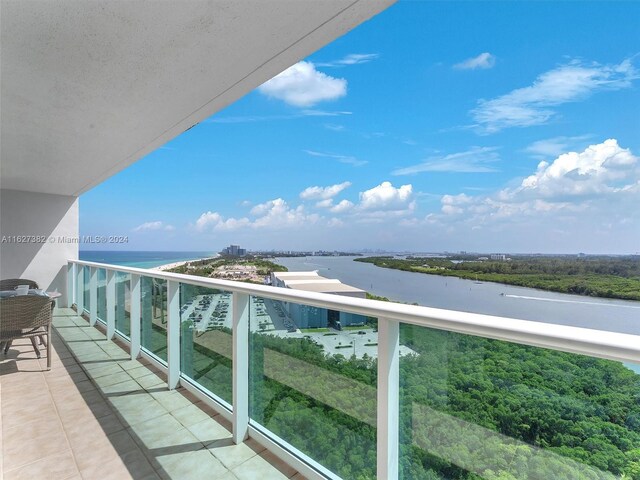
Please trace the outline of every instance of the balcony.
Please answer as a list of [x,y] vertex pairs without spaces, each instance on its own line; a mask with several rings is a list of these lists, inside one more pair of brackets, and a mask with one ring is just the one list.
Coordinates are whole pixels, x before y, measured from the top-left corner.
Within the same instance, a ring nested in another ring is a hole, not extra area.
[[271,479],[304,478],[250,439],[236,446],[232,441],[229,422],[182,388],[170,391],[166,387],[166,376],[143,358],[132,360],[121,344],[107,341],[104,332],[91,326],[72,309],[58,308],[54,312],[53,369],[46,372],[46,359],[37,359],[30,342],[16,342],[0,365],[3,465],[4,478],[100,479],[200,479],[211,475],[224,480],[267,478]]
[[[563,442],[577,442],[579,436],[547,439],[543,431],[552,427],[523,422],[522,412],[544,411],[543,418],[565,430],[577,430],[583,411],[609,421],[601,431],[589,432],[586,441],[600,437],[622,442],[637,438],[637,427],[628,422],[628,433],[614,426],[619,411],[594,392],[590,376],[615,376],[623,381],[601,387],[620,397],[638,389],[637,377],[618,362],[640,363],[638,336],[307,292],[72,260],[67,267],[69,301],[78,310],[58,309],[55,321],[55,357],[52,372],[34,373],[40,365],[25,345],[3,362],[3,379],[3,430],[6,474],[46,465],[50,458],[26,449],[12,454],[17,434],[55,446],[84,477],[107,464],[136,478],[200,478],[202,470],[219,472],[220,478],[428,478],[430,468],[446,475],[474,474],[482,478],[619,478],[621,468],[566,456]],[[352,344],[338,341],[331,332],[303,335],[276,328],[290,304],[362,315],[371,323],[351,332]],[[27,401],[34,388],[50,391],[50,400],[37,398],[42,411],[57,410],[58,436],[67,435],[69,450],[62,441],[47,442],[38,422],[46,415],[22,418],[34,426],[33,433],[24,433],[9,408]],[[479,405],[495,405],[503,410],[501,424],[475,410]],[[551,378],[556,366],[563,378]],[[579,384],[579,396],[570,387]]]

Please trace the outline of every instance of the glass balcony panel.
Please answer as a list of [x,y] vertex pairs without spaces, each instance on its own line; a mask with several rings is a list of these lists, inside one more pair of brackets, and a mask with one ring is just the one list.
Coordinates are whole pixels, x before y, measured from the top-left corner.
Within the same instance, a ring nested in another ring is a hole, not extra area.
[[130,333],[131,289],[130,274],[122,272],[115,272],[115,293],[116,297],[115,302],[115,326],[117,331],[126,337],[130,337]]
[[167,358],[167,323],[168,319],[167,306],[167,284],[166,280],[161,280],[148,277],[141,277],[141,347],[161,360],[166,364]]
[[640,472],[640,375],[618,362],[414,326],[401,325],[400,386],[400,479],[561,479],[565,480],[632,478]]
[[106,323],[106,269],[97,269],[97,320]]
[[84,272],[83,277],[83,294],[84,310],[88,312],[90,309],[90,267],[86,266],[82,266]]
[[251,296],[249,306],[250,381],[250,420],[266,428],[326,468],[346,479],[376,479],[376,426],[377,392],[376,386],[377,322],[373,319],[331,310]]
[[205,389],[221,398],[230,404],[232,403],[232,330],[231,293],[219,290],[200,287],[181,283],[180,290],[181,349],[181,374],[197,383]]

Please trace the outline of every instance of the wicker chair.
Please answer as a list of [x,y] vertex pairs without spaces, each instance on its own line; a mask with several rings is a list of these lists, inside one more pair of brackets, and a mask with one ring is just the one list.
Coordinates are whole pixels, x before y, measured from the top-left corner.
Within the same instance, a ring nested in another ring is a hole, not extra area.
[[52,303],[51,299],[45,296],[33,295],[24,295],[0,299],[0,349],[6,354],[13,340],[20,338],[30,338],[39,359],[41,354],[36,345],[36,337],[47,336],[46,346],[47,350],[47,370],[51,369],[51,341]]
[[39,287],[36,281],[26,279],[5,279],[0,281],[0,291],[10,290],[14,290],[18,285],[29,285],[29,289],[38,289]]
[[[21,278],[14,278],[8,279],[0,280],[0,291],[4,291],[13,290],[20,285],[28,285],[30,289],[39,289],[38,283],[33,280]],[[46,343],[43,335],[39,335],[38,338],[41,344],[46,347]],[[39,355],[39,350],[36,344],[33,344],[35,352]],[[8,349],[10,345],[9,342],[6,348]],[[52,303],[52,309],[55,305],[55,303]]]

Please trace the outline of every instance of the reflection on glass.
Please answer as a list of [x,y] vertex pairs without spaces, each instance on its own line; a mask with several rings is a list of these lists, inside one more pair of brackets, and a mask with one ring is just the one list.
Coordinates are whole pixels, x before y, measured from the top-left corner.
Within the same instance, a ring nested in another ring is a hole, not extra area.
[[147,277],[141,277],[140,281],[141,289],[141,346],[146,350],[165,362],[167,361],[167,284],[166,280],[160,280]]
[[130,337],[130,303],[131,299],[130,282],[130,274],[122,272],[115,272],[115,293],[116,297],[115,306],[115,326],[117,331],[127,337]]
[[227,292],[185,284],[180,285],[181,350],[181,374],[194,380],[208,390],[229,403],[232,403],[232,341],[231,294]]
[[249,305],[250,351],[250,419],[265,427],[342,478],[363,479],[376,479],[376,410],[377,406],[376,379],[377,331],[375,319],[368,319],[357,315],[349,316],[330,310],[251,296]]
[[401,325],[401,343],[413,350],[412,354],[402,356],[400,362],[401,400],[401,445],[400,476],[404,479],[575,479],[638,478],[640,463],[640,376],[620,363],[583,356],[414,326]]
[[90,267],[86,266],[82,266],[84,272],[83,277],[83,294],[84,310],[89,312],[90,308]]
[[97,317],[99,321],[106,322],[106,270],[102,269],[97,269]]

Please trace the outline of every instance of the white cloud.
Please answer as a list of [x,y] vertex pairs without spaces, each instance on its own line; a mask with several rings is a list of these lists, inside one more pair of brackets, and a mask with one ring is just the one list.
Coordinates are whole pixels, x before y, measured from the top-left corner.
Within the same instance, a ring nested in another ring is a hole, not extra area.
[[354,205],[353,203],[347,200],[342,200],[337,204],[330,209],[331,212],[336,213],[343,213],[348,211],[352,209]]
[[572,136],[574,137],[560,136],[536,141],[527,146],[525,150],[526,152],[531,154],[534,158],[542,158],[555,157],[575,147],[574,146],[587,140],[588,136],[585,135],[581,136]]
[[322,67],[332,67],[353,65],[367,63],[376,59],[379,58],[379,54],[350,54],[336,61],[321,63],[316,64]]
[[526,177],[516,187],[508,187],[489,195],[469,196],[465,194],[455,195],[444,195],[441,199],[441,211],[446,217],[456,216],[469,223],[486,226],[495,221],[509,219],[516,221],[533,217],[538,221],[544,217],[561,222],[562,216],[569,215],[569,219],[586,218],[595,224],[610,218],[618,218],[629,222],[635,215],[637,223],[639,217],[634,213],[640,203],[640,158],[632,154],[629,149],[621,148],[615,139],[610,139],[598,144],[592,145],[581,152],[571,152],[559,155],[552,163],[540,162],[536,172]]
[[630,58],[616,65],[604,65],[593,63],[588,65],[576,60],[546,72],[537,77],[531,86],[516,89],[504,95],[488,100],[480,100],[477,107],[470,112],[482,132],[491,133],[510,127],[524,127],[543,124],[555,116],[556,111],[552,108],[565,103],[579,101],[598,91],[628,88],[640,75],[630,60]]
[[310,150],[303,150],[306,154],[317,157],[329,158],[337,160],[338,162],[352,165],[356,167],[359,167],[367,164],[368,162],[364,160],[360,160],[352,156],[341,155],[337,154],[326,153]]
[[232,231],[237,230],[241,228],[251,226],[251,220],[245,217],[243,217],[238,219],[234,218],[229,218],[225,220],[221,219],[215,224],[214,229],[221,231]]
[[351,186],[351,182],[347,181],[345,182],[325,187],[315,186],[309,187],[304,190],[299,194],[300,198],[304,200],[315,199],[319,199],[324,200],[332,198],[350,186]]
[[200,216],[197,220],[195,226],[196,230],[201,231],[205,230],[209,228],[218,224],[223,218],[216,212],[207,211]]
[[409,175],[424,172],[446,172],[469,173],[489,173],[499,171],[492,164],[500,160],[496,147],[473,147],[467,151],[441,156],[433,156],[428,158],[425,162],[415,165],[394,170],[391,175]]
[[153,221],[151,222],[147,222],[140,225],[134,228],[133,231],[137,232],[148,231],[161,231],[159,230],[168,231],[172,231],[176,229],[173,225],[165,224],[161,221]]
[[386,181],[373,188],[360,193],[360,200],[359,207],[361,210],[378,211],[388,211],[412,209],[412,185],[403,185],[396,189],[390,182]]
[[464,212],[463,205],[466,205],[472,202],[472,198],[463,193],[458,195],[444,195],[441,200],[442,206],[442,212],[448,215],[459,214]]
[[217,123],[228,124],[241,123],[264,122],[269,122],[283,120],[290,120],[308,117],[332,117],[350,115],[353,113],[349,111],[327,111],[312,109],[306,109],[294,113],[282,115],[260,115],[238,116],[214,116],[204,121],[207,123]]
[[318,208],[328,208],[333,206],[333,199],[331,198],[327,198],[329,199],[322,200],[317,202],[315,205]]
[[545,198],[565,198],[569,196],[580,196],[611,193],[634,187],[627,183],[630,179],[636,181],[640,179],[638,168],[638,157],[634,156],[628,149],[621,148],[615,139],[610,139],[600,144],[590,146],[581,153],[571,152],[561,155],[550,164],[544,161],[539,164],[536,173],[525,178],[521,183],[520,187],[509,193],[514,196],[527,194],[534,191],[537,196]]
[[254,206],[251,210],[251,215],[257,218],[251,219],[246,217],[238,218],[231,217],[226,219],[218,213],[209,211],[202,214],[195,223],[196,230],[201,232],[210,231],[232,231],[245,228],[260,229],[279,229],[291,227],[298,227],[315,223],[321,218],[316,214],[306,214],[303,205],[294,208],[289,206],[283,199],[279,198]]
[[346,95],[347,91],[347,79],[335,78],[318,71],[312,62],[301,61],[281,73],[263,84],[257,89],[263,94],[283,101],[297,107],[309,107],[323,101],[335,100]]
[[467,59],[462,62],[455,65],[454,66],[455,69],[465,70],[488,69],[492,68],[495,64],[495,56],[487,52],[483,52],[477,56],[472,58]]

